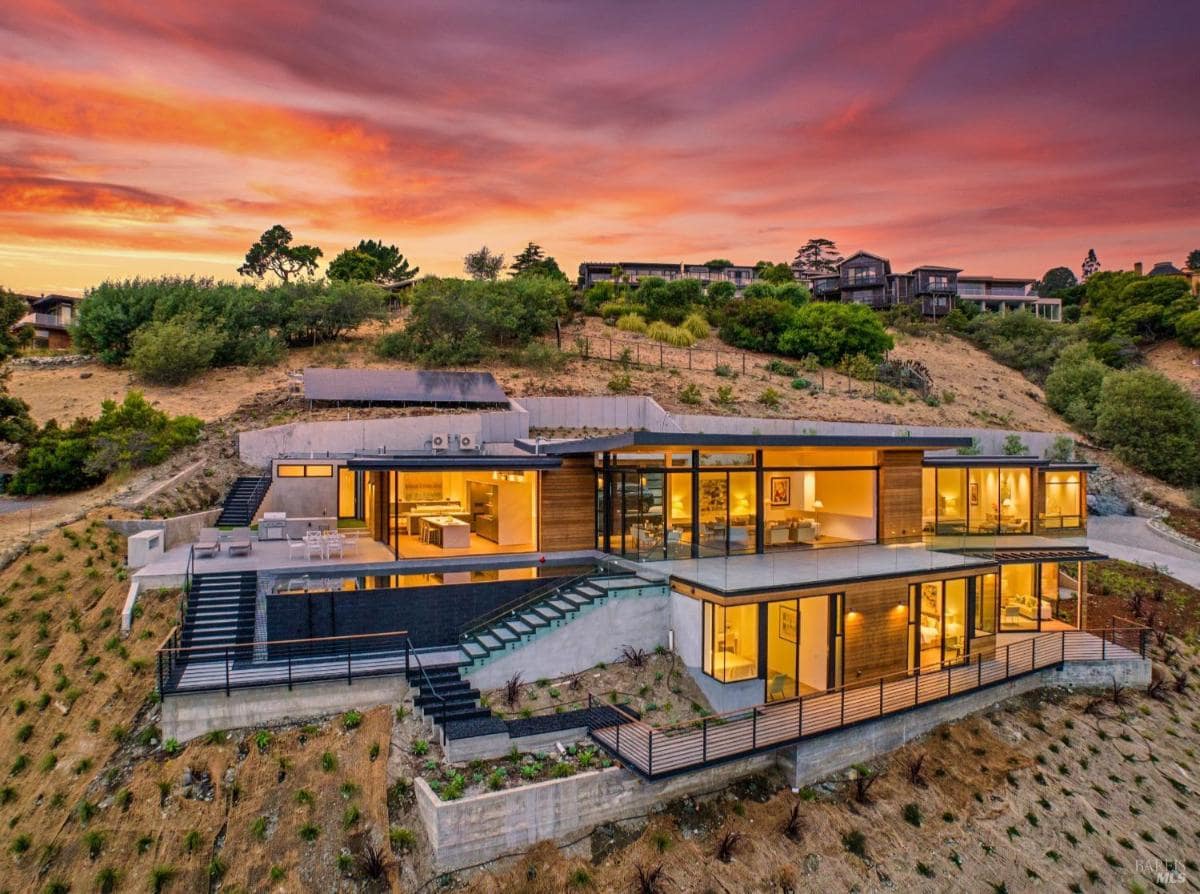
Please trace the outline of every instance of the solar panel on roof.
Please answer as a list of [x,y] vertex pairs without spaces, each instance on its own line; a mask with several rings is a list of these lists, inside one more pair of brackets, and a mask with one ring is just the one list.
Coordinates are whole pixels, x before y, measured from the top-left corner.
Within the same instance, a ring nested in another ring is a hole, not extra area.
[[303,374],[305,399],[319,401],[386,403],[503,405],[508,403],[508,398],[491,373],[397,370],[307,368]]

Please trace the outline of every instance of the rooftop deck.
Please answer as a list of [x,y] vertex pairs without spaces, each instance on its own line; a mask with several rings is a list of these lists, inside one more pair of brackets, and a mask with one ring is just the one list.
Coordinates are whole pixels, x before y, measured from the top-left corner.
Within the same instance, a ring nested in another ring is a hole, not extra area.
[[730,557],[724,560],[707,558],[654,562],[645,567],[706,590],[729,594],[756,592],[934,571],[977,568],[995,564],[989,557],[931,550],[921,543],[885,545],[879,544],[783,551],[773,553]]

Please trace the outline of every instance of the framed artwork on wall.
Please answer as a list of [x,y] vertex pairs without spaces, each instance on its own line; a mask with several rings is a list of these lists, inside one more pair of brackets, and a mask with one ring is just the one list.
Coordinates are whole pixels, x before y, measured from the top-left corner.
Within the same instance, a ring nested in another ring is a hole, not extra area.
[[977,481],[972,480],[969,485],[969,504],[972,506],[979,506],[979,489]]
[[784,605],[780,607],[779,618],[779,628],[778,635],[780,639],[790,642],[794,644],[798,644],[798,611],[793,607]]
[[791,481],[790,477],[772,477],[769,482],[770,504],[773,506],[786,506],[790,505],[791,499],[790,495],[791,487]]

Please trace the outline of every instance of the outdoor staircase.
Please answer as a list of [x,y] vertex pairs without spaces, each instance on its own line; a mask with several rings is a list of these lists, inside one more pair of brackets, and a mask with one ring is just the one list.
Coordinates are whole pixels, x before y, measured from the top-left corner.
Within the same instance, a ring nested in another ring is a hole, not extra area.
[[217,520],[217,526],[243,527],[250,525],[270,486],[272,479],[268,476],[260,477],[238,477],[226,495],[221,513]]
[[562,626],[618,597],[665,595],[670,591],[666,580],[648,578],[634,572],[590,575],[571,579],[542,592],[530,594],[529,598],[497,617],[464,633],[460,640],[460,646],[468,662],[467,673],[477,670],[493,660],[516,650],[550,631]]
[[434,666],[423,670],[419,667],[410,667],[406,677],[409,683],[416,691],[414,706],[437,725],[453,724],[464,721],[479,721],[492,717],[492,712],[480,706],[478,689],[471,688],[469,683],[462,679],[460,666]]
[[180,644],[184,647],[221,647],[254,643],[257,575],[251,572],[220,572],[196,574],[192,579]]

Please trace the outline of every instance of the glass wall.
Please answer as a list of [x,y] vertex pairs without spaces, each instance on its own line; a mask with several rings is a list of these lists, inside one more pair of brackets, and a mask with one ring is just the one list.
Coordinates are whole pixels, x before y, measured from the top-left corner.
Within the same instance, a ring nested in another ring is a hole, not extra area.
[[1001,566],[999,603],[1000,611],[1000,631],[1016,631],[1037,629],[1039,625],[1039,608],[1035,589],[1036,583],[1035,564],[1009,564]]
[[997,575],[993,573],[987,573],[976,578],[974,633],[975,638],[991,636],[997,633]]
[[597,541],[604,550],[643,560],[687,558],[755,553],[770,548],[798,548],[872,542],[877,538],[877,469],[872,464],[859,468],[822,468],[782,465],[789,462],[810,463],[815,459],[875,463],[875,451],[827,451],[832,455],[821,457],[816,449],[785,451],[676,451],[608,454],[607,465],[598,462],[597,507]]
[[725,683],[758,678],[758,618],[759,606],[755,604],[729,607],[704,602],[703,650],[704,672]]
[[815,596],[767,603],[766,652],[766,701],[770,702],[827,689],[829,674],[829,596]]
[[358,496],[357,484],[359,477],[354,470],[343,466],[338,469],[338,517],[346,519],[359,517]]
[[1039,516],[1039,525],[1042,530],[1047,531],[1082,528],[1085,523],[1083,473],[1079,471],[1048,471],[1043,473],[1041,505]]
[[974,466],[969,468],[940,467],[926,470],[923,480],[926,491],[932,486],[934,497],[923,496],[924,528],[939,534],[1010,534],[1031,533],[1031,475],[1028,467],[1004,467]]
[[909,616],[910,620],[910,647],[913,651],[913,665],[923,668],[935,668],[944,663],[962,660],[968,653],[967,633],[968,589],[966,578],[910,584]]

